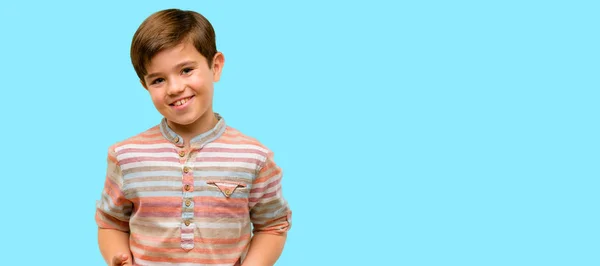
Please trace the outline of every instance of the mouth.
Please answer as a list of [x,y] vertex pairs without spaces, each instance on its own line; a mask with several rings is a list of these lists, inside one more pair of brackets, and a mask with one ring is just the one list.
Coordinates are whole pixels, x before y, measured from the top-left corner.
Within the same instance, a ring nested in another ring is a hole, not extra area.
[[176,107],[184,105],[186,103],[194,97],[195,96],[191,96],[189,97],[183,98],[175,101],[169,104],[171,106],[176,106]]

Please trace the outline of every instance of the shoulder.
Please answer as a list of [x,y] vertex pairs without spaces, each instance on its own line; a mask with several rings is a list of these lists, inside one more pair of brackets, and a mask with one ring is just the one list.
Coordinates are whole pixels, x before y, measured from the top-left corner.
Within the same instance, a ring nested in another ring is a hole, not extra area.
[[112,144],[109,149],[109,154],[114,154],[115,156],[123,152],[124,150],[138,147],[149,146],[154,146],[169,142],[162,136],[162,134],[160,131],[160,126],[156,125],[142,132],[130,137]]
[[262,163],[273,152],[256,138],[245,134],[233,127],[228,126],[222,136],[210,144],[208,144],[212,147],[218,147],[222,149],[234,152],[249,153],[253,153],[261,155]]

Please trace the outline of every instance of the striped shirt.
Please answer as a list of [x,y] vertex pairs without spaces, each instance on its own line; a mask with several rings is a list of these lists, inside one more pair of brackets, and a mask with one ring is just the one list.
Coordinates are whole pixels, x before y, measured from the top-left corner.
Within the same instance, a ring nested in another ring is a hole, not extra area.
[[245,256],[253,233],[286,234],[291,226],[291,211],[282,194],[281,184],[282,170],[274,162],[272,152],[258,141],[226,125],[224,119],[217,115],[219,121],[213,129],[192,139],[188,148],[184,147],[183,139],[168,127],[165,118],[159,124],[140,134],[111,146],[108,153],[108,165],[104,188],[97,206],[95,218],[99,227],[124,231],[130,234],[130,248],[136,265],[239,265]]

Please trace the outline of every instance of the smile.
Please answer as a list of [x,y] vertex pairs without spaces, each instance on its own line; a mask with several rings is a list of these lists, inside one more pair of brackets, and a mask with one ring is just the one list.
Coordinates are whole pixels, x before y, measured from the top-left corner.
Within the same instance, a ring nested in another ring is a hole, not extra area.
[[188,102],[192,97],[193,99],[193,96],[189,96],[191,97],[187,97],[176,101],[168,105],[175,106],[181,106]]

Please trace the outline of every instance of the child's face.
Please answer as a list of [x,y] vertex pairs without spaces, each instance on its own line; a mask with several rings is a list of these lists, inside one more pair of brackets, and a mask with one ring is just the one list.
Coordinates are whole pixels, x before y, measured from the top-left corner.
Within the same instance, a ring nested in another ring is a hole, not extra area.
[[183,43],[172,48],[161,51],[153,57],[147,67],[147,74],[142,83],[149,93],[156,108],[170,123],[174,123],[180,126],[195,126],[195,122],[202,121],[209,116],[212,120],[213,83],[219,80],[224,60],[222,53],[217,53],[210,68],[205,57],[200,54],[191,43]]

